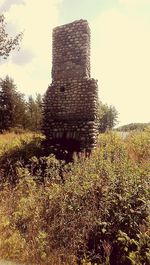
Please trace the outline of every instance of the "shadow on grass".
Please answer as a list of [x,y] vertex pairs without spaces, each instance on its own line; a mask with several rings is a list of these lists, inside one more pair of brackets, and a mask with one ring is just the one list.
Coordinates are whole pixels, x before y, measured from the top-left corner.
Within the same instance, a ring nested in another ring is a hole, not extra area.
[[7,180],[10,182],[15,184],[17,176],[17,168],[20,167],[24,168],[29,164],[30,160],[32,157],[36,157],[38,158],[45,155],[44,146],[44,140],[40,137],[36,137],[28,143],[27,142],[22,140],[21,145],[20,147],[16,147],[15,149],[5,152],[0,158],[0,185],[3,185]]
[[19,179],[20,175],[18,169],[22,168],[23,170],[27,169],[31,175],[35,177],[37,181],[42,182],[44,178],[48,176],[53,178],[52,174],[55,175],[54,168],[56,173],[57,171],[57,175],[60,180],[60,182],[64,182],[63,175],[64,165],[73,162],[73,158],[74,152],[78,153],[80,151],[80,147],[79,143],[74,141],[70,140],[64,142],[63,140],[50,142],[45,140],[40,137],[36,137],[28,143],[25,141],[21,141],[21,146],[7,152],[3,154],[0,158],[0,188],[7,182],[15,186]]
[[17,161],[21,161],[25,163],[33,156],[37,156],[38,157],[44,154],[44,150],[43,145],[44,140],[41,139],[41,137],[35,137],[31,142],[27,143],[27,142],[22,140],[21,145],[20,147],[16,147],[15,149],[11,150],[8,151],[3,154],[0,158],[0,167],[7,161],[11,161],[12,163],[16,163]]
[[[15,186],[18,182],[21,176],[20,169],[24,172],[29,172],[29,177],[30,176],[33,176],[36,181],[43,182],[44,179],[47,178],[56,182],[57,180],[62,183],[64,183],[64,172],[66,172],[66,167],[68,171],[70,167],[69,165],[67,168],[67,164],[74,162],[74,158],[77,156],[79,157],[81,153],[81,143],[74,139],[68,139],[64,138],[60,139],[54,139],[51,141],[46,140],[43,136],[36,136],[29,142],[22,140],[20,146],[6,152],[0,157],[0,188],[7,182]],[[28,173],[23,173],[27,175]]]

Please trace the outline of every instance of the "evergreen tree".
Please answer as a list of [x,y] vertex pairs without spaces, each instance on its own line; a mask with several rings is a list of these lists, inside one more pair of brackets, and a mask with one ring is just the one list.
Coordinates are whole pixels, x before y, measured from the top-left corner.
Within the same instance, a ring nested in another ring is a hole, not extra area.
[[36,105],[35,114],[35,120],[36,130],[41,130],[43,121],[43,112],[42,107],[43,109],[43,102],[42,97],[39,93],[36,95],[36,99],[35,101]]
[[35,99],[31,96],[29,96],[28,102],[27,106],[28,104],[28,112],[29,124],[30,124],[29,126],[30,130],[38,131],[41,130],[43,116],[42,118],[42,98],[40,94],[37,94]]
[[0,89],[1,87],[0,94],[0,130],[6,130],[10,129],[13,125],[13,106],[14,94],[14,90],[15,88],[12,80],[7,76],[6,77],[3,81],[1,78],[0,85]]
[[19,127],[23,128],[25,127],[24,120],[25,122],[26,110],[26,104],[24,99],[24,95],[16,91],[16,85],[15,85],[13,80],[8,76],[6,76],[6,78],[0,80],[0,130],[9,130],[10,128]]
[[15,127],[19,127],[25,129],[29,128],[28,127],[28,123],[27,110],[27,105],[23,94],[15,91],[14,109],[14,113],[13,115],[14,119],[13,120],[13,126]]

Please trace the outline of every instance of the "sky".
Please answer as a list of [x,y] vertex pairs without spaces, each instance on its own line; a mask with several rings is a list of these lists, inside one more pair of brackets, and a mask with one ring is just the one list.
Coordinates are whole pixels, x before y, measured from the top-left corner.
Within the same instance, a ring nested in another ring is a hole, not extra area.
[[0,12],[5,15],[7,23],[7,31],[12,37],[23,30],[24,36],[20,46],[20,50],[14,51],[8,59],[0,61],[0,77],[4,78],[7,74],[13,78],[18,90],[26,95],[34,95],[38,93],[44,94],[51,80],[52,31],[53,27],[71,22],[78,19],[87,19],[91,29],[91,76],[98,80],[99,90],[99,99],[104,103],[115,106],[119,114],[119,125],[135,122],[150,122],[150,0],[41,0],[0,0]]

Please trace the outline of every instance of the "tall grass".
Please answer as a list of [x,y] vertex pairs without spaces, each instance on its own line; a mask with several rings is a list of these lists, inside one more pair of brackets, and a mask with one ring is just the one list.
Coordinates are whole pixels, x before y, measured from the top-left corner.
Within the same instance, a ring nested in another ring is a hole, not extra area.
[[[5,185],[3,185],[0,195],[0,257],[3,259],[10,259],[29,264],[40,265],[52,264],[57,265],[62,264],[71,265],[76,264],[131,265],[146,265],[150,264],[150,249],[149,210],[150,191],[149,187],[150,169],[150,132],[134,133],[123,139],[114,133],[109,133],[100,135],[98,145],[89,158],[82,153],[78,156],[74,155],[74,163],[66,164],[62,161],[57,161],[53,155],[45,157],[36,156],[37,149],[40,149],[40,137],[27,137],[24,142],[23,146],[19,144],[20,151],[15,158],[15,162],[13,165],[13,171],[9,171],[9,178],[6,177]],[[7,168],[12,166],[4,158],[2,167],[4,176]],[[13,149],[18,148],[18,136],[11,136],[14,142]],[[1,158],[7,153],[3,151],[4,146],[1,149]],[[10,152],[9,159],[14,162],[11,158],[12,152]],[[15,185],[13,185],[13,180],[15,180]],[[25,151],[27,147],[28,152]]]

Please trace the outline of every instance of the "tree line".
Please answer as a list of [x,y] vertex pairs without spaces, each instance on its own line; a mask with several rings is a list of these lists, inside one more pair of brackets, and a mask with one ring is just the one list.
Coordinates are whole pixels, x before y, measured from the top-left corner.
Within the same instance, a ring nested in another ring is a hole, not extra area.
[[17,91],[17,88],[13,80],[9,76],[5,76],[7,77],[3,79],[0,79],[0,132],[7,131],[13,128],[15,128],[27,130],[37,131],[41,129],[42,121],[42,96],[39,94],[37,94],[35,99],[31,96],[29,96],[26,100],[25,95]]
[[[40,131],[42,128],[44,108],[43,105],[43,98],[40,94],[36,94],[36,96],[34,99],[31,95],[26,99],[25,95],[17,91],[17,88],[12,78],[7,75],[4,79],[0,79],[0,132],[7,131],[11,129],[15,128],[34,131]],[[109,106],[100,102],[98,108],[98,116],[99,132],[103,133],[107,130],[111,129],[115,126],[117,122],[118,114],[114,106]]]
[[121,126],[116,129],[118,131],[123,131],[125,132],[138,130],[139,131],[143,131],[147,128],[150,127],[150,123],[132,123],[125,125]]

